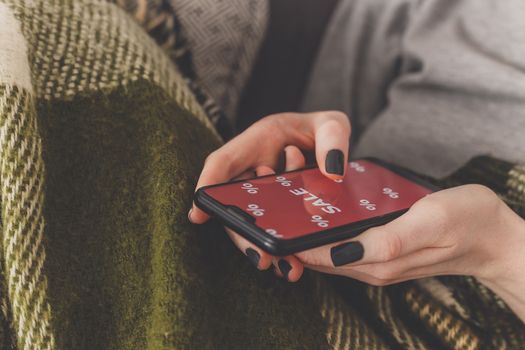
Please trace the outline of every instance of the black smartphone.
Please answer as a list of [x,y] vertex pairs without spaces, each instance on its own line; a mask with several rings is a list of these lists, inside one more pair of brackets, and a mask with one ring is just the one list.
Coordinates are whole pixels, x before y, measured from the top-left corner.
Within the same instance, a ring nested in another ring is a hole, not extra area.
[[274,256],[283,256],[353,237],[372,227],[385,224],[406,212],[415,202],[438,189],[433,185],[400,168],[376,159],[366,158],[350,162],[345,177],[339,181],[334,181],[324,176],[318,168],[311,168],[204,187],[199,189],[195,195],[195,202],[197,206],[262,249]]

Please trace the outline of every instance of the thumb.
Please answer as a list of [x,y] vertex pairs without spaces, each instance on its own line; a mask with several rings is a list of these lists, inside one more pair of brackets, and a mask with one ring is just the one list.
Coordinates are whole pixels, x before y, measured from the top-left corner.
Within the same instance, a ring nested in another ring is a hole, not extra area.
[[339,112],[328,112],[320,118],[315,119],[315,129],[316,159],[322,173],[329,178],[333,180],[338,180],[343,178],[347,167],[350,133],[350,124],[346,115]]

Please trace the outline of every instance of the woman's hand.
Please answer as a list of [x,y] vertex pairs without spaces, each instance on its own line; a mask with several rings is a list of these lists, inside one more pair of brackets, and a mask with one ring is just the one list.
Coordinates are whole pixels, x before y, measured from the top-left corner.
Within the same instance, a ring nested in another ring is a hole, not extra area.
[[[230,230],[229,235],[240,250],[260,269],[267,269],[273,264],[278,275],[284,276],[290,281],[297,281],[301,277],[304,267],[323,272],[351,277],[375,285],[385,285],[413,279],[446,274],[471,275],[476,277],[505,300],[521,319],[525,320],[525,227],[525,222],[509,208],[488,188],[478,185],[466,185],[434,193],[420,200],[405,214],[386,225],[370,229],[354,239],[306,251],[282,258],[272,257]],[[262,119],[208,157],[196,187],[224,182],[237,178],[271,174],[278,164],[281,155],[284,150],[287,172],[304,167],[305,161],[302,151],[315,150],[316,158],[323,175],[335,180],[342,178],[346,170],[350,127],[347,117],[339,112],[320,112],[301,115],[292,113],[279,114]],[[194,205],[188,216],[193,223],[204,223],[209,217]]]
[[357,279],[370,284],[380,286],[396,283],[407,280],[439,275],[473,275],[503,298],[524,321],[525,318],[525,222],[517,215],[491,190],[481,185],[466,185],[437,192],[422,199],[414,204],[409,211],[397,219],[385,225],[370,229],[354,239],[298,253],[296,257],[308,268],[326,273],[341,275]]
[[[241,134],[208,156],[198,182],[197,189],[203,186],[226,182],[236,178],[244,178],[271,174],[277,166],[284,151],[287,172],[305,167],[305,160],[302,151],[315,150],[316,159],[322,173],[329,178],[336,180],[341,179],[346,171],[350,133],[350,125],[347,116],[340,112],[330,111],[305,114],[284,113],[266,117],[253,125]],[[228,230],[229,235],[240,250],[260,269],[266,269],[274,263],[277,275],[283,275],[290,281],[295,281],[299,279],[302,273],[302,265],[295,257],[275,258],[264,252],[240,236]],[[203,223],[209,218],[206,214],[194,205],[189,214],[190,221],[199,224]]]

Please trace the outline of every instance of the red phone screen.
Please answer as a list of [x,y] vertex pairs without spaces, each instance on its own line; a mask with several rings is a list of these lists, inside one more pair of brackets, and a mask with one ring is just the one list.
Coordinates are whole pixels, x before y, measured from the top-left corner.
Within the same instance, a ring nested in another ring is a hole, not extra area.
[[236,206],[256,219],[256,225],[275,237],[281,239],[291,239],[383,215],[408,208],[421,198],[433,191],[411,181],[386,168],[367,160],[360,160],[350,163],[345,178],[338,183],[325,177],[317,168],[260,178],[208,188],[206,190],[207,194],[223,205]]

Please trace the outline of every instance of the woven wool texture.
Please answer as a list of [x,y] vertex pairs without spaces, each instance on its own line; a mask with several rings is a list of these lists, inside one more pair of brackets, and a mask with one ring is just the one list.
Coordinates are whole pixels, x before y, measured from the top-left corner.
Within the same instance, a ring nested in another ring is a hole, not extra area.
[[154,38],[156,42],[169,56],[176,64],[198,101],[204,108],[209,118],[219,133],[223,138],[228,139],[233,136],[233,128],[222,109],[218,107],[215,101],[199,82],[197,76],[192,58],[192,53],[189,48],[186,37],[182,31],[180,22],[171,3],[167,0],[114,0],[113,2],[126,11]]
[[54,338],[50,328],[50,307],[46,299],[47,287],[47,279],[42,272],[45,254],[42,243],[44,226],[44,220],[42,211],[43,193],[43,168],[41,139],[38,135],[35,115],[26,45],[18,22],[9,8],[0,2],[0,22],[8,26],[0,35],[0,44],[4,48],[0,57],[0,116],[2,117],[0,127],[0,175],[2,179],[1,193],[2,213],[2,254],[9,300],[5,302],[11,310],[3,312],[12,316],[19,347],[23,349],[31,349],[36,345],[42,349],[52,349],[54,345]]
[[[7,349],[256,349],[519,349],[525,342],[525,327],[499,298],[472,277],[447,276],[410,282],[388,287],[371,287],[348,279],[307,272],[299,283],[292,284],[276,279],[272,272],[259,272],[238,252],[218,225],[211,223],[198,229],[186,221],[195,183],[206,155],[221,144],[218,135],[177,66],[157,43],[161,38],[150,38],[137,20],[113,4],[95,0],[0,0],[0,18],[10,27],[0,26],[0,113],[0,198],[1,204],[0,295],[0,347]],[[525,214],[525,168],[482,156],[473,160],[452,176],[436,183],[446,187],[471,182],[483,183],[496,191],[517,213]]]
[[[46,255],[42,242],[45,222],[42,211],[44,196],[43,190],[44,168],[42,158],[42,149],[35,108],[35,96],[41,100],[68,99],[82,92],[103,90],[126,85],[139,79],[147,79],[162,87],[172,98],[210,127],[206,116],[170,62],[156,45],[126,16],[119,16],[117,8],[100,2],[87,3],[54,1],[34,2],[14,1],[0,4],[0,12],[2,16],[2,49],[6,52],[3,56],[0,78],[0,113],[2,120],[0,132],[2,191],[3,257],[14,329],[19,349],[50,349],[54,347],[54,337],[50,327],[50,307],[46,298],[47,278],[41,273]],[[22,51],[24,61],[6,59],[11,51]],[[28,40],[29,52],[24,51],[25,43],[22,34]],[[19,70],[31,72],[31,78],[22,74]],[[19,23],[15,17],[24,19]],[[34,86],[27,86],[30,80]]]
[[[180,62],[180,57],[186,55],[180,44],[181,39],[188,42],[187,48],[191,50],[193,69],[196,74],[192,83],[202,87],[205,94],[209,94],[229,118],[231,123],[235,117],[240,97],[256,60],[256,55],[264,37],[269,18],[269,4],[267,0],[175,0],[112,0],[131,14],[169,55],[174,60]],[[217,123],[218,113],[212,113],[212,119]],[[175,30],[180,21],[182,32]],[[209,98],[207,104],[211,103]]]
[[0,171],[3,180],[2,193],[3,253],[10,305],[19,346],[23,349],[52,349],[54,345],[54,338],[50,328],[50,307],[46,299],[47,279],[42,271],[46,254],[42,242],[45,221],[42,214],[44,169],[41,154],[41,141],[36,132],[37,129],[32,97],[29,93],[14,86],[0,84],[0,100],[6,101],[0,111],[5,118],[0,129],[0,141],[2,164]]
[[235,118],[240,97],[255,62],[256,55],[261,44],[268,24],[269,4],[267,0],[230,0],[226,1],[210,0],[169,0],[181,21],[191,49],[193,54],[196,71],[199,80],[231,119]]

